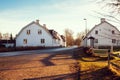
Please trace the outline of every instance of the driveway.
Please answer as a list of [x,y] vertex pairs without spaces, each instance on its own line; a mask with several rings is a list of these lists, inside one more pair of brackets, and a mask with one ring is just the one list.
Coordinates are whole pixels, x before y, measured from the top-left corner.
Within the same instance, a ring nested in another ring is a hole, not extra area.
[[[80,65],[76,64],[76,60],[73,57],[73,48],[67,48],[63,50],[59,49],[53,50],[52,49],[50,53],[46,52],[45,51],[43,55],[40,50],[37,51],[30,51],[31,52],[27,51],[26,50],[24,55],[14,56],[8,56],[0,57],[0,80],[77,80],[78,74],[77,69],[75,68],[79,68],[78,66]],[[30,53],[28,55],[26,53]],[[35,54],[31,54],[32,52]],[[37,52],[38,53],[35,53],[33,52]],[[22,53],[21,51],[20,53]],[[40,51],[40,54],[39,52]]]

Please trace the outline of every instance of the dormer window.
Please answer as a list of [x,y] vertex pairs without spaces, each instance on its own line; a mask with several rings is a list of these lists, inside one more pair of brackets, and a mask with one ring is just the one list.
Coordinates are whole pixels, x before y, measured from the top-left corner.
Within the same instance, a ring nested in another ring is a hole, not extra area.
[[112,30],[112,34],[115,34],[115,32],[116,31]]
[[42,30],[38,30],[38,34],[42,34]]
[[26,34],[27,33],[28,36],[30,34],[30,30],[27,30]]
[[97,31],[96,29],[95,34],[98,34],[98,30]]

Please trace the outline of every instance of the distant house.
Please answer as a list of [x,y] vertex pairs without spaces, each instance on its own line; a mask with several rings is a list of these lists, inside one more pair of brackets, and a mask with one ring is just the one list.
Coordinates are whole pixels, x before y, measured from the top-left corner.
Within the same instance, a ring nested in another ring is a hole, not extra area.
[[56,44],[55,45],[57,44],[59,46],[64,46],[65,48],[66,44],[65,37],[64,36],[59,34],[55,31],[53,30],[49,30],[49,31],[53,38]]
[[54,30],[48,30],[45,24],[41,25],[40,23],[39,25],[39,20],[35,20],[37,21],[34,21],[22,28],[21,30],[16,37],[16,47],[28,47],[35,46],[33,47],[37,46],[50,47],[52,47],[65,46],[65,40],[63,40],[63,38]]
[[82,42],[82,46],[89,46],[93,47],[108,46],[112,46],[110,45],[115,46],[120,46],[120,31],[114,26],[105,20],[105,18],[101,18],[101,22],[97,25],[94,26],[87,34],[84,38]]
[[4,33],[6,34],[1,35],[3,34],[0,34],[0,47],[4,47],[8,48],[11,47],[15,47],[15,39],[13,39],[12,34]]
[[15,47],[15,40],[0,40],[0,47],[7,47],[5,48],[11,47]]
[[64,46],[65,48],[66,44],[66,41],[64,36],[62,35],[60,35],[61,37],[60,36],[61,40],[61,46]]

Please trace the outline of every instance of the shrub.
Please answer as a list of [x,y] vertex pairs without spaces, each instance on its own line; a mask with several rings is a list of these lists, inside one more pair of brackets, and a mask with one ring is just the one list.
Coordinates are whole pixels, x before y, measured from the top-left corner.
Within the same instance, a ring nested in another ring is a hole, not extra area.
[[93,48],[89,47],[84,47],[84,53],[89,56],[90,56],[94,55],[94,51]]

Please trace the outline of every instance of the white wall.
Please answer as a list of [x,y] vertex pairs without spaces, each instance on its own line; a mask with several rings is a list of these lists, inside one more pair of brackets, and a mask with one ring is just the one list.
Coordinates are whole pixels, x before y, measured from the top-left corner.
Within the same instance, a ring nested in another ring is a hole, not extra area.
[[[118,30],[107,23],[102,23],[102,24],[97,26],[91,31],[87,37],[90,37],[91,36],[95,38],[96,39],[98,39],[98,43],[93,44],[96,46],[111,46],[112,45],[117,46],[118,44],[116,43],[112,43],[112,39],[120,40],[120,35],[116,35],[119,34],[120,34],[120,32]],[[87,39],[88,47],[90,45],[90,41],[88,40]],[[115,34],[112,34],[112,30],[116,31],[115,32]],[[96,29],[98,32],[98,34],[95,34]],[[120,45],[120,42],[119,44]]]
[[[46,30],[41,27],[35,24],[33,24],[24,29],[16,39],[16,47],[25,46],[53,46],[53,42],[55,41],[52,40],[52,36],[48,33],[45,31]],[[23,43],[23,39],[27,39],[27,44],[25,44]],[[41,39],[45,39],[45,43],[43,44],[41,44]],[[38,31],[39,29],[42,30],[42,34],[38,34]],[[28,30],[30,30],[30,35],[27,35],[26,32]]]

